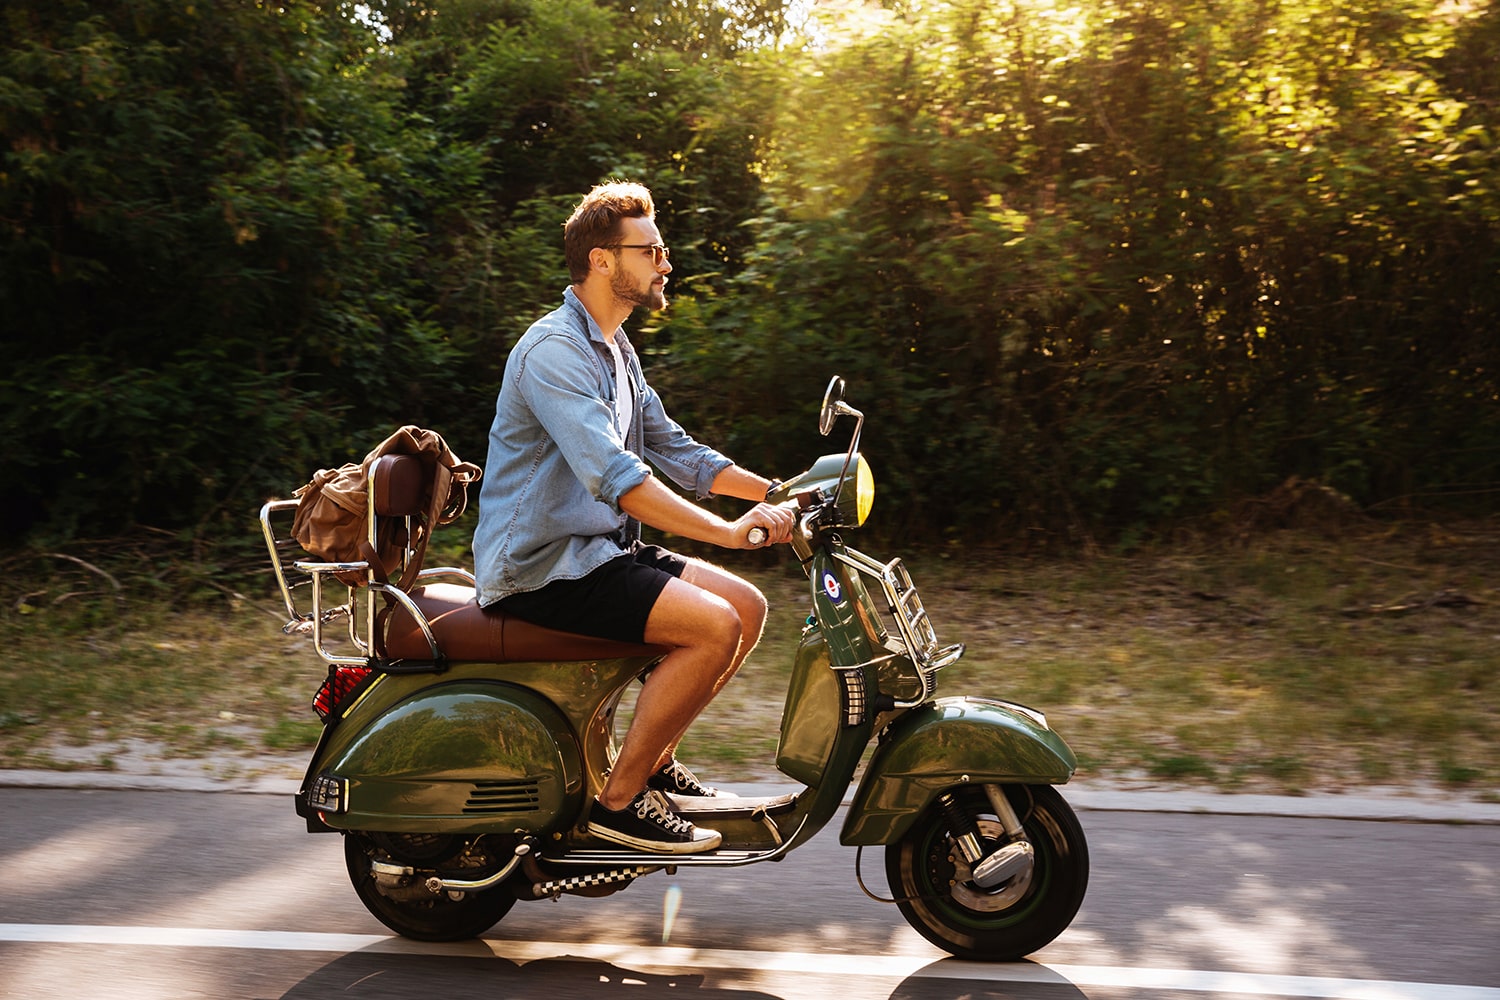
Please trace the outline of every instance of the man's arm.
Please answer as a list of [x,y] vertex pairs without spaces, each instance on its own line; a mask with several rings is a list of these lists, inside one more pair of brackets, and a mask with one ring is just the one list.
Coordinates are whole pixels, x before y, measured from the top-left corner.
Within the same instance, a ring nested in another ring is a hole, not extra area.
[[[733,522],[724,520],[711,512],[684,499],[653,477],[648,478],[621,496],[619,501],[621,509],[644,524],[668,533],[729,548],[756,548],[747,541],[750,529],[762,526],[768,533],[767,545],[782,542],[789,538],[796,519],[790,510],[760,503]],[[753,474],[743,473],[724,485],[741,491],[724,490],[724,495],[757,500],[763,498],[768,483]],[[715,479],[715,493],[720,492],[720,482],[736,468],[731,465]],[[761,482],[759,493],[755,493],[752,480]]]
[[756,502],[764,500],[772,482],[736,465],[731,465],[720,472],[713,482],[711,487],[713,495],[733,497]]

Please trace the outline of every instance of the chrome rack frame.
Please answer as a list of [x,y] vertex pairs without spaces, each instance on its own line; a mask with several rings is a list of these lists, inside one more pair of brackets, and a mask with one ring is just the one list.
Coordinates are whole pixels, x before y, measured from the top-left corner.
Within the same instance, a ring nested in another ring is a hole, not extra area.
[[[283,560],[283,548],[289,540],[278,538],[272,516],[294,512],[300,500],[271,500],[261,507],[260,520],[274,574],[289,618],[282,632],[310,634],[318,655],[330,665],[368,665],[374,656],[377,623],[375,593],[383,594],[403,607],[422,631],[434,661],[442,655],[431,624],[409,595],[393,584],[378,580],[368,561],[332,562],[296,559],[292,566],[308,575],[311,586],[310,612],[299,611],[294,591],[303,584],[290,581]],[[348,618],[348,642],[358,651],[357,655],[340,654],[329,649],[325,640],[324,627],[341,618]],[[423,569],[417,576],[418,581],[442,576],[459,577],[471,585],[475,583],[472,573],[457,567]],[[334,607],[325,607],[324,585],[332,579],[347,590],[347,601]],[[377,527],[372,489],[369,504],[370,544],[375,547]],[[338,581],[336,574],[362,573],[365,577],[357,587]],[[411,538],[411,518],[407,517],[407,539]],[[358,590],[366,590],[362,609]],[[403,555],[403,561],[413,556],[409,547]]]
[[850,547],[833,554],[836,560],[879,582],[898,632],[903,653],[911,660],[920,680],[922,689],[919,696],[913,700],[895,702],[895,708],[914,708],[930,700],[936,692],[936,672],[958,660],[964,654],[965,646],[961,643],[940,647],[933,627],[914,583],[900,557],[884,564]]

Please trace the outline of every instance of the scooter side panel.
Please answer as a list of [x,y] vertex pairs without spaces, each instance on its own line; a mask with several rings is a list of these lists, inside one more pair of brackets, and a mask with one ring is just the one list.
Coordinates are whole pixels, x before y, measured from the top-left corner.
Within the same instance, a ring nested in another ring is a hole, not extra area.
[[841,835],[842,844],[856,846],[890,843],[899,838],[922,811],[945,789],[961,783],[1063,784],[1069,780],[1077,766],[1071,749],[1037,714],[1005,702],[966,698],[945,698],[923,705],[892,723],[871,758],[851,805]]
[[561,816],[573,816],[583,787],[575,741],[565,719],[550,703],[529,690],[498,681],[461,680],[427,686],[387,709],[323,765],[322,772],[349,779],[347,811],[325,818],[329,825],[349,829],[415,832],[549,832]]

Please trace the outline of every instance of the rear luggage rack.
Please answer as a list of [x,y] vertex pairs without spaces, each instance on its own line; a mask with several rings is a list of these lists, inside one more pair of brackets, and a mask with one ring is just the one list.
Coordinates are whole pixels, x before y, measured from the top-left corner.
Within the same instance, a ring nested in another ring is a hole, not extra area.
[[[429,621],[409,595],[393,583],[382,580],[368,561],[329,562],[297,557],[306,554],[288,532],[300,500],[271,500],[261,507],[260,522],[276,581],[289,617],[282,630],[287,634],[310,634],[319,657],[331,665],[360,666],[385,665],[376,594],[401,606],[418,626],[426,640],[434,665],[445,660]],[[420,570],[418,582],[439,577],[457,577],[474,586],[473,574],[456,566]],[[337,652],[328,646],[335,639],[327,627],[343,619],[348,619],[346,639],[353,652]],[[377,479],[371,476],[369,497],[372,546],[378,521],[374,493]],[[343,589],[344,602],[330,606],[326,587],[330,585]],[[342,582],[352,574],[360,577],[356,586]],[[411,515],[406,515],[407,538],[411,538]],[[415,555],[408,548],[406,557]]]

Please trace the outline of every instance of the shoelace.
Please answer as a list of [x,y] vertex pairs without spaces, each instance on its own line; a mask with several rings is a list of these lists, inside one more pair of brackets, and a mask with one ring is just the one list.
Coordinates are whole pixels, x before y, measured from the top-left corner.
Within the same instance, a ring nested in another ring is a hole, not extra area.
[[703,793],[711,793],[713,790],[704,785],[687,767],[677,760],[673,759],[668,769],[671,780],[677,792],[682,793],[690,793],[702,788]]
[[637,800],[635,811],[638,818],[659,825],[675,836],[689,836],[693,829],[692,824],[673,812],[664,805],[656,792],[645,792]]

